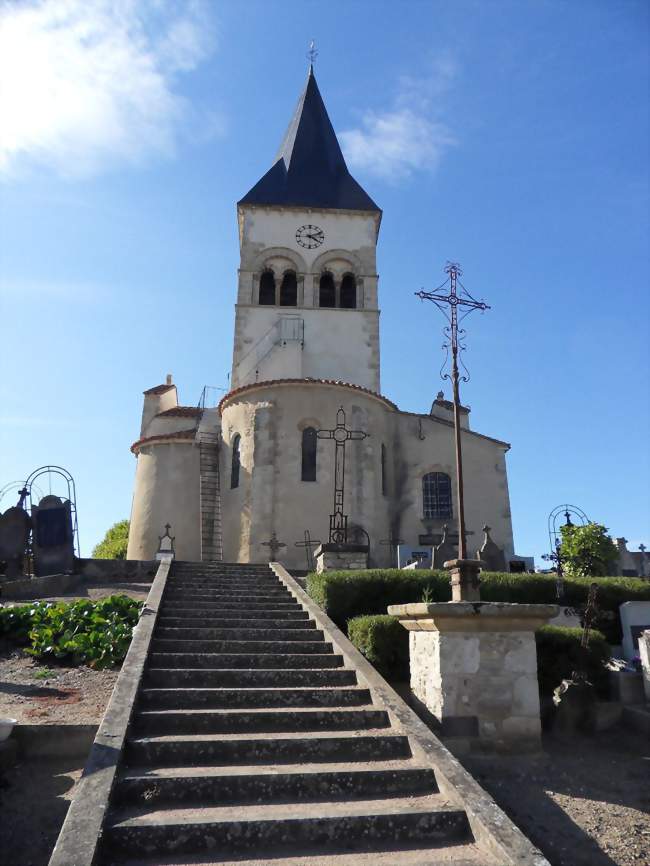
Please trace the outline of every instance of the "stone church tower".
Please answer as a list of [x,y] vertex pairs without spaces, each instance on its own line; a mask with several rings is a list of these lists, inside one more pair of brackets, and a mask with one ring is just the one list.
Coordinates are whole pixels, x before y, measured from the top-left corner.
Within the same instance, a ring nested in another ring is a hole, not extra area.
[[[338,409],[344,408],[349,426],[368,433],[367,439],[347,443],[345,513],[370,536],[370,563],[389,566],[394,556],[386,541],[391,533],[415,548],[439,542],[445,525],[455,526],[454,444],[451,405],[440,394],[426,414],[404,413],[380,391],[379,313],[376,251],[382,211],[350,175],[311,68],[307,81],[272,167],[237,204],[240,262],[236,302],[231,389],[215,410],[181,406],[172,379],[145,392],[140,438],[132,447],[137,463],[128,558],[152,559],[165,523],[170,522],[180,560],[267,561],[272,532],[285,546],[276,557],[290,566],[303,567],[304,551],[294,546],[308,528],[313,538],[327,540],[334,495],[334,443],[316,438],[316,430],[334,428]],[[463,445],[466,470],[468,545],[480,547],[482,525],[490,523],[492,536],[508,558],[514,554],[505,459],[509,444],[469,430],[469,410],[463,410]]]

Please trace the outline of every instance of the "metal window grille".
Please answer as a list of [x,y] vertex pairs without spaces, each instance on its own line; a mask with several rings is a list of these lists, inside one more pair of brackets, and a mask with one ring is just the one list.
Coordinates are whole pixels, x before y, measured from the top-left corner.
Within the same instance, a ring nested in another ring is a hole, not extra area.
[[452,519],[452,505],[451,478],[445,473],[428,473],[422,479],[423,491],[423,511],[425,519]]

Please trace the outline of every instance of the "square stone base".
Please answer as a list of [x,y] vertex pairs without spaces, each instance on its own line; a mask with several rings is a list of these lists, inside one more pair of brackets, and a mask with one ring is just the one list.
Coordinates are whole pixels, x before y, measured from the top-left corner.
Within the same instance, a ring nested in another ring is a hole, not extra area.
[[316,570],[318,574],[330,570],[357,570],[368,569],[368,548],[364,545],[345,545],[323,544],[315,550]]

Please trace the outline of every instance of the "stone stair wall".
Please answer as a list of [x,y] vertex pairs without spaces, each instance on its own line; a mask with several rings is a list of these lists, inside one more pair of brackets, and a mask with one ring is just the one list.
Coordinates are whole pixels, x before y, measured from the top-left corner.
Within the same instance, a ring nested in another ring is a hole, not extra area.
[[[450,864],[549,866],[428,730],[421,723],[280,566],[173,563],[168,577],[154,583],[148,646],[127,718],[119,755],[110,756],[110,787],[105,787],[103,809],[99,808],[100,793],[88,771],[71,809],[49,866],[141,866],[195,864],[302,866],[388,866]],[[79,833],[93,834],[93,816],[101,816],[97,840],[86,841],[93,859],[75,843]],[[101,729],[90,760],[91,769],[109,757],[96,749],[111,740]],[[84,824],[83,808],[91,814]]]

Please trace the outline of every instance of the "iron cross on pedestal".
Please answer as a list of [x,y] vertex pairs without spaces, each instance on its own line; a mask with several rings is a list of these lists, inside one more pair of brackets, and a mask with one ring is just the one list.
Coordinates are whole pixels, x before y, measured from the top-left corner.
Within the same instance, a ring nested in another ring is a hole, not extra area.
[[309,530],[304,530],[304,542],[295,542],[293,546],[305,548],[306,559],[307,563],[307,568],[310,572],[314,571],[314,563],[313,559],[312,548],[320,544],[322,542],[318,539],[314,540],[311,538]]
[[344,512],[345,464],[345,445],[348,440],[358,440],[365,439],[369,434],[359,430],[351,430],[346,427],[346,416],[342,406],[337,413],[337,420],[336,427],[332,430],[316,430],[318,439],[335,439],[335,477],[334,510],[330,517],[330,523],[329,540],[331,544],[345,544],[347,540],[347,516]]
[[275,530],[271,535],[269,541],[261,543],[261,546],[265,546],[270,549],[269,556],[270,556],[269,561],[277,561],[277,554],[281,549],[286,547],[285,543],[278,541]]

